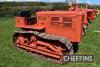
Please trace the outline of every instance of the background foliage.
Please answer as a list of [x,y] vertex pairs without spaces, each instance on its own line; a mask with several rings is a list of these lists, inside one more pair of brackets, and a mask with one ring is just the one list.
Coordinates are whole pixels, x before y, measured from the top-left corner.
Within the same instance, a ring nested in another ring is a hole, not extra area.
[[[45,10],[49,10],[50,8],[55,9],[59,10],[57,9],[62,10],[67,10],[67,4],[65,3],[51,3],[45,2],[47,3],[41,2],[0,2],[0,17],[7,16],[16,16],[19,11],[23,10],[27,10],[31,12],[33,15],[36,11]],[[90,5],[87,7],[91,8],[100,9],[100,5]],[[79,4],[79,6],[85,7],[85,4]]]

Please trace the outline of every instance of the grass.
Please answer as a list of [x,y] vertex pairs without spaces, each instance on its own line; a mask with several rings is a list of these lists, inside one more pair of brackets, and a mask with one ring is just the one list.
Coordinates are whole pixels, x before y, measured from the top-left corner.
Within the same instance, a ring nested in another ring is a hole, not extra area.
[[75,65],[75,63],[71,64],[72,63],[62,65],[56,64],[49,61],[45,60],[35,57],[33,57],[33,56],[17,50],[15,48],[13,45],[12,40],[12,35],[15,30],[16,30],[18,29],[14,27],[14,19],[15,18],[11,17],[0,18],[0,66],[5,67],[100,67],[100,46],[99,48],[100,44],[100,33],[94,32],[96,30],[100,30],[100,21],[99,23],[100,16],[98,16],[91,25],[90,23],[88,29],[88,30],[86,34],[79,45],[79,49],[78,53],[95,53],[95,55],[96,63],[94,64],[87,64],[89,63],[85,64],[84,63],[80,64],[76,63]]

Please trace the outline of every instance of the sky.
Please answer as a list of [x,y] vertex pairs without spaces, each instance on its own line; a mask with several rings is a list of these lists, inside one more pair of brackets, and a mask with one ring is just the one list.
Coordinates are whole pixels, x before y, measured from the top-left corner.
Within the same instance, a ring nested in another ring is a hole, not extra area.
[[[0,0],[1,1],[31,1],[40,2],[38,1],[45,2],[65,2],[65,0]],[[100,0],[78,0],[79,3],[83,3],[94,4],[100,4]]]

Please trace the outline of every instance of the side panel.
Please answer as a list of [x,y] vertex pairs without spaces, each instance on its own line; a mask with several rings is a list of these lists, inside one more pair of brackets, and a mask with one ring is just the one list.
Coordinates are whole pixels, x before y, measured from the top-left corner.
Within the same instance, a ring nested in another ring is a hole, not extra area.
[[44,13],[45,14],[40,13],[38,14],[37,15],[37,24],[39,25],[43,24],[45,27],[45,32],[50,34],[55,35],[66,37],[68,39],[72,42],[80,42],[81,38],[83,35],[83,19],[84,21],[83,16],[81,12],[79,16],[78,13],[76,13],[72,14],[74,13],[70,14],[65,13],[59,14],[60,13],[55,14],[51,13],[48,14]]
[[72,16],[70,16],[64,15],[66,16],[62,15],[53,15],[55,16],[51,15],[49,18],[49,26],[46,27],[46,32],[50,34],[56,35],[63,36],[70,40],[74,40],[74,34],[73,36],[74,31],[73,27],[74,25]]
[[16,25],[15,23],[16,27],[21,27],[25,26],[26,21],[25,18],[26,17],[16,17],[15,19]]
[[[38,24],[41,24],[39,25],[44,24],[46,29],[45,29],[47,33],[55,35],[67,37],[66,38],[73,42],[79,42],[81,37],[80,33],[81,33],[79,29],[81,28],[81,25],[78,25],[82,23],[79,23],[82,21],[80,20],[80,21],[76,19],[79,19],[77,16],[73,15],[62,15],[56,14],[58,15],[51,15],[53,14],[48,15],[44,14],[46,15],[39,15],[37,16],[38,20]],[[41,19],[38,18],[42,17],[41,18]],[[42,19],[45,18],[44,20]]]

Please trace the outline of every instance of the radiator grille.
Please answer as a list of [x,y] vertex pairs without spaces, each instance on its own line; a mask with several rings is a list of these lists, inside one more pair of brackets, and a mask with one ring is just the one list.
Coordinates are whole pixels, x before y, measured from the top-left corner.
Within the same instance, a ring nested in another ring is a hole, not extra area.
[[59,21],[59,17],[51,17],[51,21]]
[[72,18],[68,17],[63,17],[63,22],[66,23],[72,23]]
[[57,27],[55,26],[64,27],[72,27],[72,17],[51,17],[51,25]]
[[72,18],[70,17],[64,17],[62,18],[63,26],[64,27],[70,27],[71,29],[72,25]]

